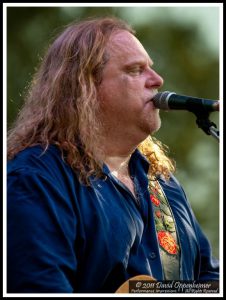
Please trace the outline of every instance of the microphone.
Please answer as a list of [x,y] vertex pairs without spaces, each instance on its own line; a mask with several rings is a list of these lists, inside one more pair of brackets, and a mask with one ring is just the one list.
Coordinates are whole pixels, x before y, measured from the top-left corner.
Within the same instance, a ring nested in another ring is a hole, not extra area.
[[155,107],[163,110],[187,110],[194,113],[202,112],[209,113],[215,111],[219,111],[219,101],[215,100],[205,99],[199,98],[183,95],[179,95],[173,92],[165,91],[164,92],[160,92],[156,94],[153,98],[153,102]]

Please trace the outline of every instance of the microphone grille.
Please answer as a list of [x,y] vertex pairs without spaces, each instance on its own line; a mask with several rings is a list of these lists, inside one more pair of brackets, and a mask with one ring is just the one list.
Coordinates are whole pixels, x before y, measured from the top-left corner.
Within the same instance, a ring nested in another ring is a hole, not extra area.
[[168,103],[169,96],[173,93],[172,92],[166,91],[162,92],[160,92],[156,94],[153,98],[153,102],[155,107],[161,109],[165,110],[169,110],[170,109]]

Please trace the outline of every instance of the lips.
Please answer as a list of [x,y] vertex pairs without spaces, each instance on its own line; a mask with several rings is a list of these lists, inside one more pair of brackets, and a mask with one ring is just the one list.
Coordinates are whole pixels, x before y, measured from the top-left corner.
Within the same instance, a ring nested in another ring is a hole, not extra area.
[[146,102],[147,103],[151,103],[149,102],[155,103],[153,101],[154,95],[151,99],[150,97]]
[[145,106],[149,107],[151,110],[155,110],[156,108],[154,105],[154,101],[153,103],[152,99],[148,99],[150,100],[146,101]]
[[158,92],[157,90],[154,90],[151,97],[149,99],[148,97],[147,104],[149,102],[153,102],[153,98],[155,97]]
[[153,100],[154,96],[152,98],[147,100],[145,104],[145,105],[149,106],[154,110],[159,110],[155,105]]

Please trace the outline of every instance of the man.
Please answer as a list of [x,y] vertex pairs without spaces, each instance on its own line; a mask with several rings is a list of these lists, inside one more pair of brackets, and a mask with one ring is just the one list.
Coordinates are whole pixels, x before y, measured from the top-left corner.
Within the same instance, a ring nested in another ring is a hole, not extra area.
[[196,219],[180,185],[173,175],[174,167],[173,162],[167,157],[164,146],[151,136],[160,126],[159,110],[154,107],[152,100],[164,81],[153,69],[153,62],[128,25],[120,20],[112,18],[99,18],[70,25],[51,45],[35,77],[24,106],[8,136],[8,233],[7,280],[8,292],[84,293],[115,292],[119,286],[128,279],[137,275],[149,275],[158,280],[209,280],[219,280],[218,261],[211,256],[211,248]]

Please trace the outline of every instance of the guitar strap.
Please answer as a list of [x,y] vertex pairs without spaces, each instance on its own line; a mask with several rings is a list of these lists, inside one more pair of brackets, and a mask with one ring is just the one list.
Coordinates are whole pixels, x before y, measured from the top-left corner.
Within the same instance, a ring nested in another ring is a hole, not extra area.
[[150,199],[153,205],[154,214],[157,237],[159,244],[160,254],[164,276],[164,280],[172,280],[180,278],[180,249],[178,241],[179,241],[176,226],[175,220],[167,198],[160,184],[157,179],[153,180],[154,179],[149,178],[149,182],[148,187],[150,195]]

